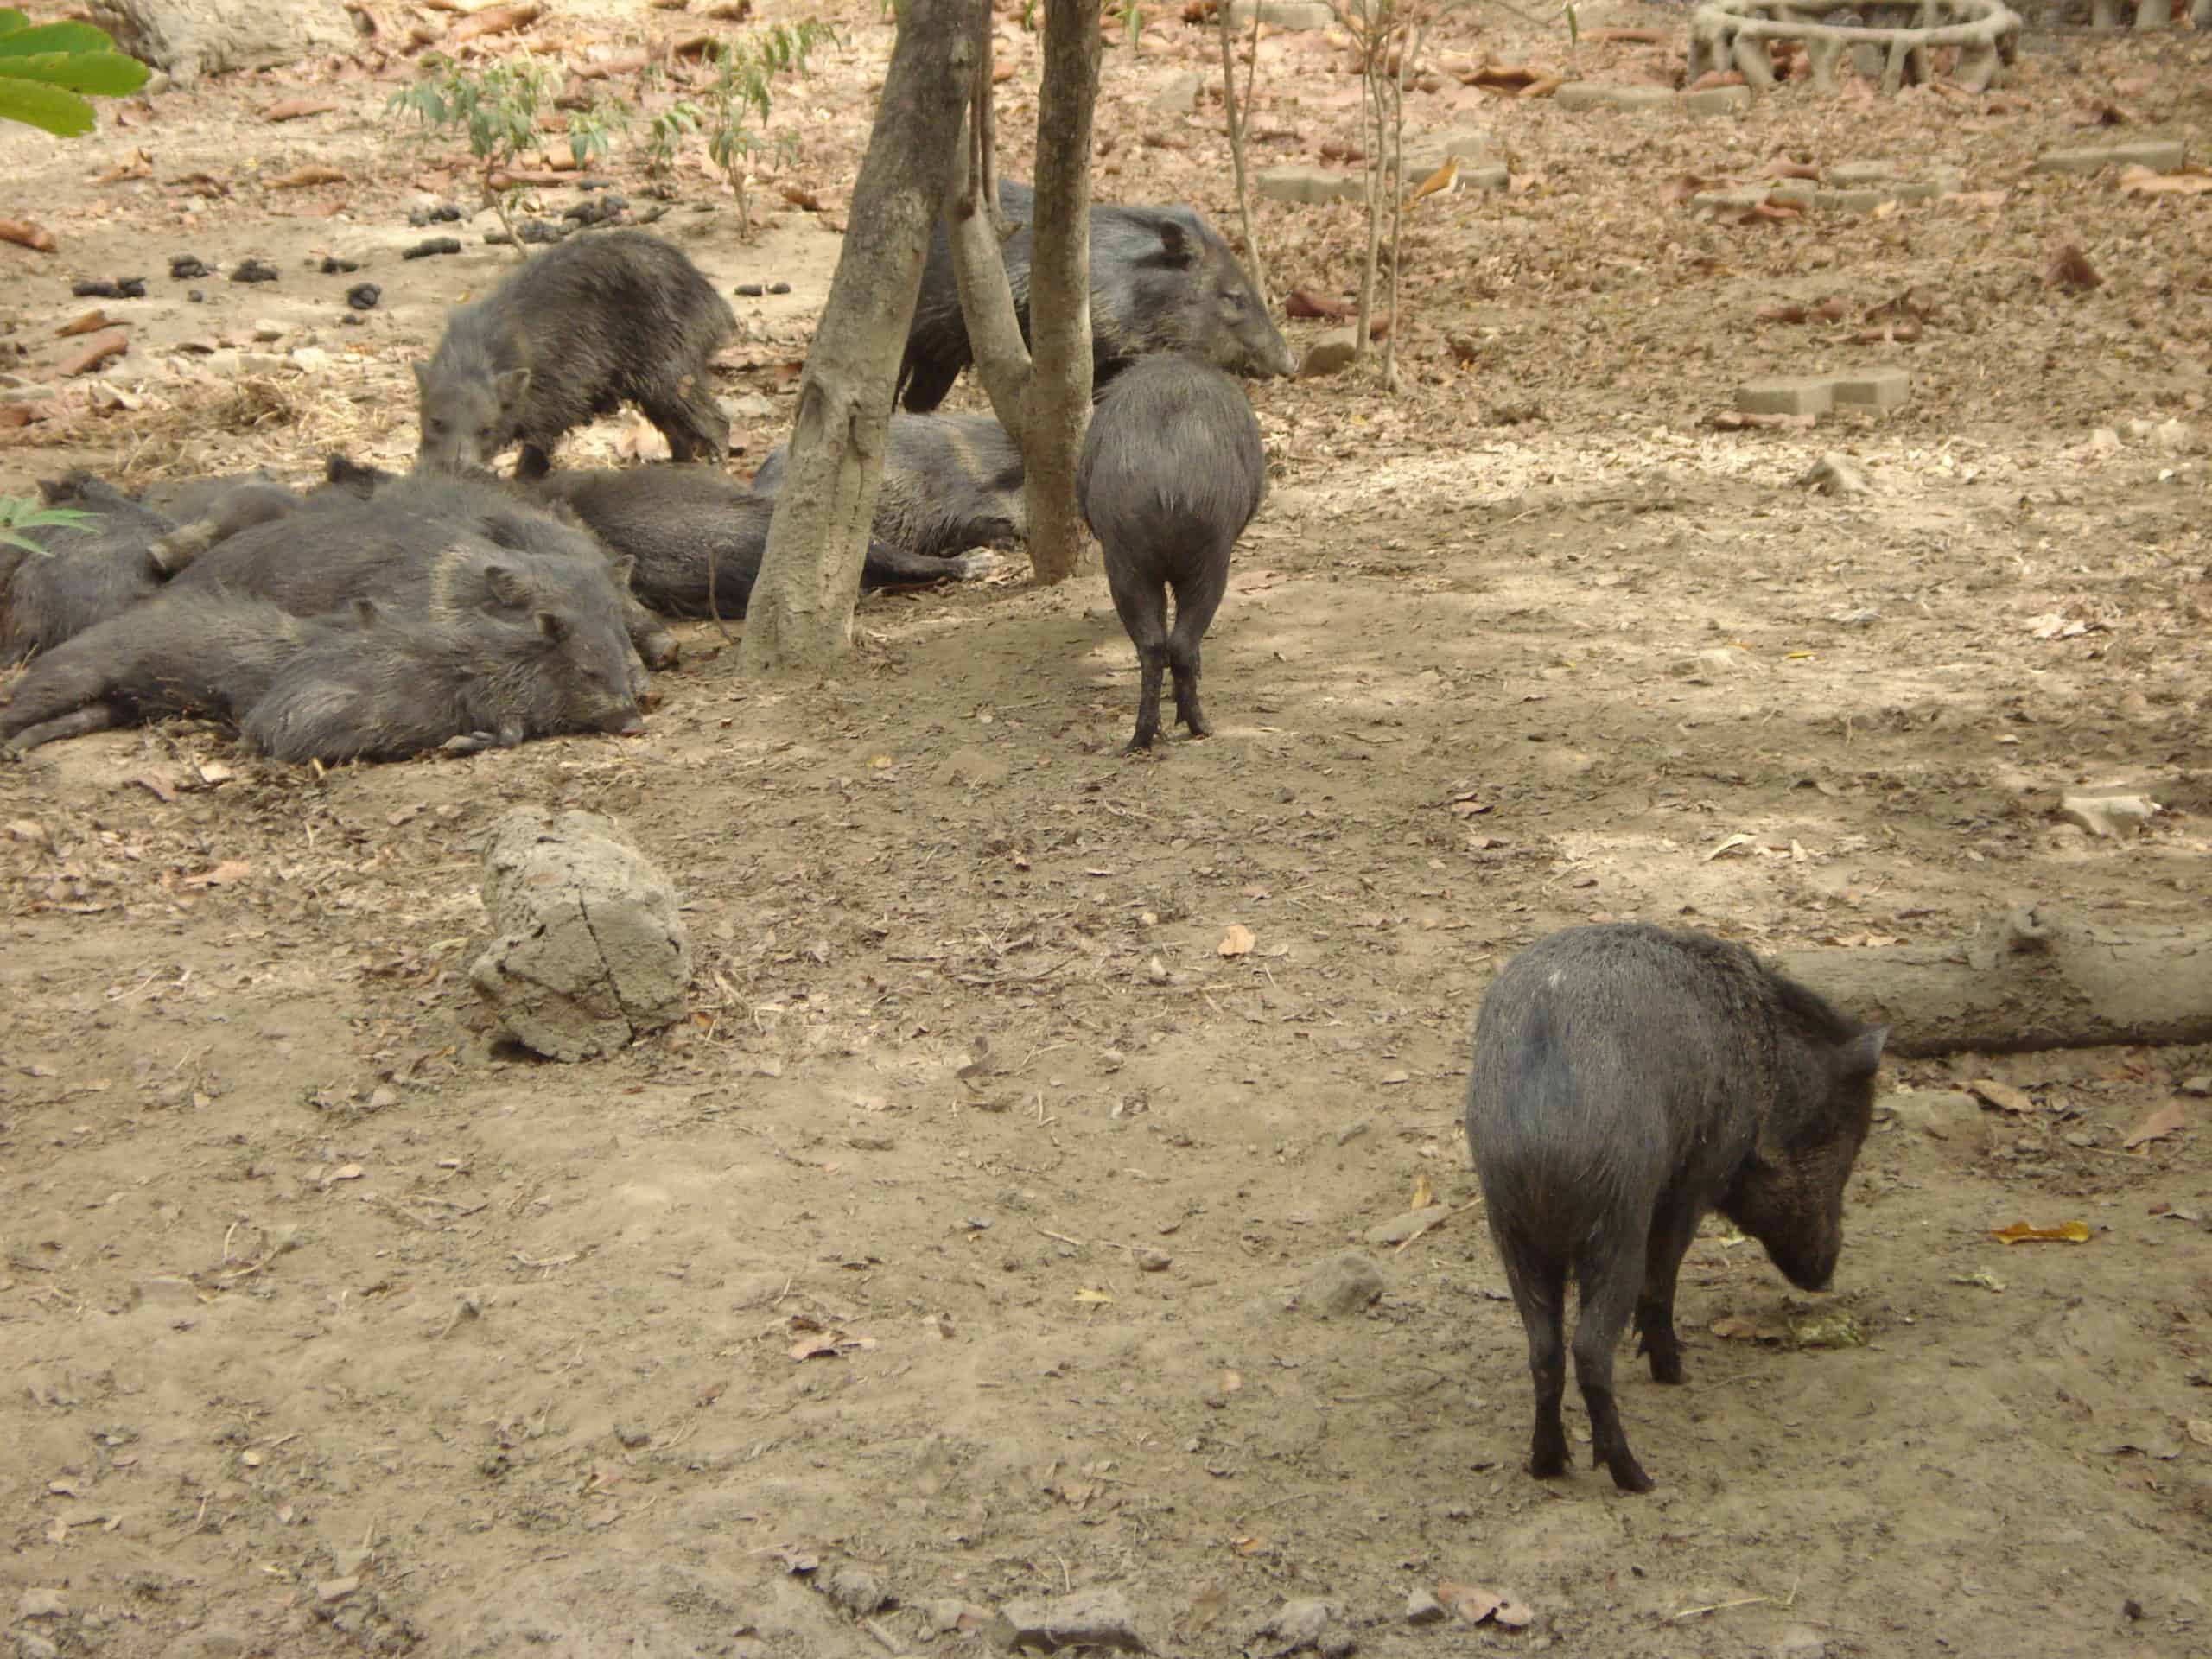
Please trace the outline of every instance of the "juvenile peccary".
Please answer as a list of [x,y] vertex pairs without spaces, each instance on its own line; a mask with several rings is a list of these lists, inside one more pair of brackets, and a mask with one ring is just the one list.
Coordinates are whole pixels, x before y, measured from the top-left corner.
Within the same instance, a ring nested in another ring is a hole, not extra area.
[[[649,467],[554,473],[539,481],[539,491],[568,505],[613,550],[635,560],[631,582],[638,596],[654,611],[678,616],[743,615],[758,575],[775,503],[718,471],[703,467]],[[950,558],[923,557],[880,542],[871,542],[861,571],[863,587],[969,579],[996,568],[996,556],[985,553]]]
[[334,764],[355,759],[397,759],[433,748],[465,753],[564,731],[595,731],[629,735],[643,728],[624,658],[556,610],[543,610],[519,620],[474,617],[460,621],[418,618],[366,627],[355,635],[327,641],[292,658],[241,722],[248,744],[281,762]]
[[[1131,361],[1155,353],[1183,354],[1239,374],[1262,378],[1293,375],[1297,364],[1228,245],[1201,213],[1185,206],[1125,207],[1093,203],[1090,215],[1090,264],[1094,396]],[[912,413],[934,410],[972,359],[946,228],[941,218],[932,234],[900,372],[903,407]],[[1008,218],[1022,223],[1001,250],[1023,337],[1030,339],[1029,296],[1033,188],[1002,180],[1000,201]]]
[[173,529],[171,521],[98,479],[77,471],[57,481],[41,480],[38,486],[46,505],[83,512],[92,516],[82,524],[32,529],[22,533],[45,550],[44,553],[0,543],[0,664],[14,663],[35,652],[48,651],[159,591],[163,575],[149,553],[154,541]]
[[673,245],[639,230],[619,230],[578,238],[534,256],[480,298],[454,310],[432,359],[413,365],[420,391],[421,464],[446,468],[488,464],[512,442],[523,446],[515,476],[532,480],[550,469],[550,453],[564,433],[628,400],[665,435],[676,460],[726,459],[729,428],[713,391],[709,359],[736,333],[735,314],[687,256]]
[[[269,599],[296,614],[319,615],[359,594],[404,615],[427,611],[435,618],[470,611],[504,613],[512,620],[545,607],[574,618],[581,627],[604,621],[631,637],[631,657],[671,662],[677,650],[671,636],[630,594],[628,562],[614,559],[580,523],[522,498],[502,485],[455,475],[420,472],[386,479],[365,499],[347,487],[327,487],[308,497],[308,512],[242,531],[212,547],[175,578],[175,584],[196,588],[223,588]],[[649,694],[642,659],[632,674],[639,695]]]
[[282,485],[282,479],[264,467],[228,474],[157,479],[146,485],[137,494],[142,505],[182,525],[205,515],[216,501],[239,486],[256,484]]
[[[1127,753],[1149,749],[1157,736],[1163,668],[1173,671],[1177,718],[1196,737],[1208,731],[1199,703],[1201,643],[1226,588],[1232,548],[1263,499],[1266,459],[1256,420],[1242,390],[1220,370],[1177,356],[1143,359],[1118,378],[1092,416],[1077,468],[1076,493],[1086,522],[1101,542],[1109,593],[1140,658],[1141,694],[1135,731]],[[1173,629],[1166,627],[1166,588],[1176,595]]]
[[[937,556],[1026,541],[1027,529],[1023,461],[1019,447],[991,414],[893,415],[891,418],[871,533],[877,541],[918,556]],[[754,493],[772,498],[780,489],[788,446],[779,446],[766,458],[752,481]]]
[[315,618],[299,618],[265,601],[215,591],[194,592],[172,589],[84,632],[35,660],[0,709],[0,739],[9,740],[8,753],[19,754],[46,743],[162,715],[201,715],[234,721],[264,693],[282,666],[307,649],[361,622],[369,601],[356,601],[361,610]]
[[195,513],[179,521],[175,528],[150,544],[149,555],[161,571],[175,575],[216,543],[242,531],[289,515],[304,505],[302,498],[279,480],[250,478],[233,484],[201,504]]
[[1527,1336],[1536,1408],[1529,1468],[1539,1478],[1565,1471],[1563,1311],[1565,1279],[1573,1272],[1580,1296],[1572,1351],[1598,1462],[1624,1491],[1652,1489],[1624,1436],[1613,1391],[1614,1350],[1632,1314],[1656,1382],[1678,1384],[1685,1375],[1673,1317],[1678,1268],[1704,1215],[1715,1208],[1761,1244],[1787,1278],[1804,1289],[1825,1289],[1840,1255],[1844,1186],[1870,1124],[1874,1082],[1887,1029],[1855,1021],[1740,946],[1698,932],[1614,923],[1555,932],[1518,953],[1489,988],[1475,1028],[1466,1125],[1491,1226]]

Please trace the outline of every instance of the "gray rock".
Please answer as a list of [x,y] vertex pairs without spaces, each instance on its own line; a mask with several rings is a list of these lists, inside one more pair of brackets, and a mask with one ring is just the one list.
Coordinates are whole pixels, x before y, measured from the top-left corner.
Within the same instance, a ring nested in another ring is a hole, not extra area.
[[121,49],[168,73],[175,86],[189,87],[200,75],[288,65],[306,58],[349,52],[358,44],[357,33],[339,0],[90,0],[91,20],[111,34]]
[[1308,1277],[1301,1292],[1300,1305],[1317,1318],[1339,1317],[1358,1312],[1375,1300],[1386,1287],[1381,1269],[1365,1255],[1348,1250],[1322,1263]]
[[16,1616],[22,1619],[64,1618],[68,1611],[63,1591],[49,1587],[34,1586],[23,1590],[19,1598]]
[[1097,1587],[1047,1600],[1027,1600],[1008,1603],[1001,1609],[990,1629],[993,1640],[1004,1648],[1033,1647],[1049,1652],[1065,1647],[1103,1647],[1130,1653],[1150,1652],[1150,1646],[1138,1628],[1135,1611],[1120,1589]]
[[1319,339],[1309,347],[1298,372],[1298,378],[1310,378],[1328,376],[1340,372],[1354,361],[1357,355],[1357,334],[1355,328],[1333,329]]
[[1424,1209],[1410,1211],[1371,1226],[1363,1236],[1365,1243],[1377,1247],[1393,1247],[1421,1235],[1440,1223],[1448,1212],[1441,1205],[1433,1205]]
[[60,1649],[55,1643],[45,1637],[28,1630],[20,1630],[15,1634],[16,1650],[19,1659],[60,1659]]
[[1827,1643],[1819,1633],[1805,1626],[1792,1626],[1783,1631],[1771,1650],[1775,1659],[1823,1659],[1827,1650]]
[[1893,1092],[1885,1096],[1878,1105],[1902,1126],[1937,1139],[1950,1139],[1965,1133],[1980,1120],[1981,1103],[1972,1094],[1953,1090],[1914,1090]]
[[1363,177],[1327,168],[1305,166],[1281,166],[1258,169],[1255,175],[1255,188],[1261,197],[1313,206],[1339,200],[1364,201],[1368,188]]
[[488,839],[483,893],[495,937],[471,966],[471,982],[508,1032],[528,1048],[554,1059],[571,1062],[614,1050],[683,1017],[692,963],[674,888],[611,819],[580,810],[553,815],[525,808],[495,822]]
[[891,1599],[874,1575],[855,1563],[840,1562],[818,1573],[813,1580],[814,1587],[856,1617],[867,1618],[880,1609]]
[[937,1634],[966,1634],[988,1625],[994,1617],[988,1610],[956,1599],[946,1599],[931,1602],[926,1611],[931,1630]]
[[1408,1594],[1404,1617],[1407,1623],[1418,1627],[1442,1622],[1447,1616],[1446,1610],[1434,1595],[1425,1588],[1417,1588]]
[[1198,109],[1203,86],[1201,78],[1194,74],[1185,74],[1174,79],[1154,99],[1154,107],[1166,113],[1192,113]]
[[2181,1092],[2194,1096],[2202,1097],[2212,1096],[2212,1074],[2197,1074],[2182,1081],[2179,1086]]

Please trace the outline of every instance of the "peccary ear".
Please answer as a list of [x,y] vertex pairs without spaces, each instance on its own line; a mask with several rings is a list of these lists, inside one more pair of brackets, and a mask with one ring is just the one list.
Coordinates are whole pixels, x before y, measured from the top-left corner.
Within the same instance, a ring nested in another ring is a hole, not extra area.
[[518,608],[528,600],[529,588],[521,573],[510,565],[493,563],[485,567],[484,580],[486,591],[493,601],[505,607]]
[[1160,227],[1162,250],[1169,264],[1178,266],[1189,266],[1196,262],[1196,251],[1183,227],[1171,219],[1163,221]]
[[527,391],[531,372],[527,366],[499,373],[493,379],[495,393],[503,410],[511,411],[519,406]]
[[1839,1050],[1837,1058],[1839,1075],[1852,1079],[1870,1076],[1878,1069],[1888,1031],[1885,1025],[1866,1027]]
[[635,556],[625,555],[610,561],[610,573],[618,589],[626,592],[629,590],[636,565]]
[[538,631],[546,639],[556,645],[567,639],[572,632],[572,626],[569,620],[556,612],[542,611],[536,613],[534,620]]
[[378,626],[380,613],[375,601],[365,596],[356,596],[352,602],[352,611],[355,623],[359,628],[371,629]]
[[429,365],[423,359],[412,359],[410,365],[417,382],[419,392],[428,393]]

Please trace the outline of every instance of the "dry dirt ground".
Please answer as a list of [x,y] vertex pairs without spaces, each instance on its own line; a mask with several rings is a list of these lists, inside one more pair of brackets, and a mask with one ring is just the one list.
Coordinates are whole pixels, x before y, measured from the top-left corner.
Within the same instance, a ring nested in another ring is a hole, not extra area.
[[[1369,1654],[2212,1654],[2212,1243],[2201,1049],[1892,1062],[1891,1090],[2009,1081],[2028,1110],[1931,1114],[1897,1093],[1859,1162],[1835,1293],[1808,1299],[1715,1225],[1685,1270],[1690,1384],[1662,1390],[1624,1355],[1624,1409],[1657,1493],[1527,1478],[1523,1342],[1482,1222],[1459,1123],[1468,1027],[1499,960],[1546,930],[1606,916],[1690,923],[1770,946],[1948,938],[2024,895],[2120,926],[2202,912],[2212,795],[2205,741],[2212,200],[2026,173],[2041,149],[2209,134],[2212,49],[2186,31],[2143,41],[2037,33],[2001,96],[1825,99],[1788,87],[1741,118],[1577,114],[1460,87],[1412,95],[1415,126],[1484,130],[1520,185],[1424,203],[1409,229],[1398,395],[1363,376],[1255,388],[1273,477],[1206,653],[1217,736],[1128,761],[1134,659],[1096,577],[867,597],[850,664],[826,683],[748,684],[711,626],[693,627],[646,735],[306,776],[246,760],[216,728],[181,723],[58,745],[0,774],[0,1624],[26,1655],[840,1655],[979,1649],[983,1634],[931,1634],[933,1607],[1118,1588],[1160,1652],[1271,1651],[1252,1628],[1286,1599],[1327,1597]],[[77,278],[146,274],[129,354],[0,452],[0,489],[84,462],[130,477],[412,447],[411,353],[502,264],[470,223],[462,257],[402,263],[405,212],[453,156],[383,122],[406,62],[230,77],[111,111],[86,142],[0,137],[11,206],[55,232],[56,254],[0,246],[17,379],[47,378]],[[698,957],[694,1018],[613,1060],[561,1068],[495,1044],[469,992],[482,832],[515,803],[613,813],[679,884]],[[789,207],[750,241],[695,156],[663,222],[721,283],[790,281],[790,296],[747,301],[723,389],[755,458],[777,440],[837,238]],[[1160,89],[1211,62],[1210,35],[1166,20],[1105,67],[1102,195],[1188,200],[1234,221],[1218,111],[1161,111]],[[1671,181],[1756,179],[1776,156],[1955,171],[1961,195],[1884,213],[1736,224],[1698,216]],[[891,31],[861,9],[778,109],[830,220],[843,210]],[[1754,373],[1897,363],[1912,373],[1910,407],[1796,431],[1707,425]],[[1259,144],[1275,161],[1356,137],[1353,85],[1316,35],[1264,46]],[[1580,20],[1666,29],[1674,48],[1583,43],[1503,12],[1441,42],[1628,79],[1679,53],[1681,13],[1628,5]],[[1276,283],[1342,293],[1355,278],[1358,210],[1268,205],[1260,224]],[[531,38],[576,64],[702,26],[677,13],[561,8]],[[2080,784],[2139,788],[2167,809],[2131,840],[2093,840],[2052,810]],[[1529,1628],[1406,1624],[1408,1592],[1448,1580],[1523,1603]],[[1037,46],[1006,25],[1005,147],[1026,168]],[[1357,1248],[1380,1268],[1380,1300],[1321,1319],[1332,1259]],[[848,1562],[895,1599],[865,1627],[814,1586]],[[275,262],[275,284],[168,279],[181,253]],[[1851,454],[1872,491],[1830,499],[1796,480],[1825,450]],[[1367,1240],[1426,1191],[1447,1215],[1405,1247]],[[1992,1229],[2079,1220],[2089,1242],[2004,1246]],[[2080,294],[2044,280],[2068,241],[2104,279]],[[1855,343],[1908,290],[1919,337]],[[1760,310],[1835,297],[1840,321],[1759,321]],[[2136,1125],[2178,1100],[2183,1128],[2127,1152]],[[298,190],[258,183],[314,161],[345,177]],[[279,126],[261,112],[295,93],[336,106]],[[365,277],[385,300],[353,327],[339,296]],[[606,171],[647,204],[634,150]]]

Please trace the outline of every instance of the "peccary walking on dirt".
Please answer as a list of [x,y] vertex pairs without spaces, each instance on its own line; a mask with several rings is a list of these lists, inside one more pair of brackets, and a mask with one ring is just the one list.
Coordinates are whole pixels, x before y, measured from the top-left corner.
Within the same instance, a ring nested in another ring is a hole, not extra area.
[[245,715],[241,726],[248,744],[276,760],[295,764],[400,758],[434,748],[465,753],[569,730],[632,734],[643,728],[624,658],[552,609],[515,620],[474,617],[458,622],[437,619],[404,619],[326,643],[294,657]]
[[163,575],[149,552],[154,542],[174,528],[171,521],[89,474],[76,471],[58,481],[41,481],[39,486],[45,505],[85,512],[92,516],[81,524],[31,529],[22,533],[44,550],[43,553],[0,543],[0,664],[19,661],[33,652],[48,651],[160,591]]
[[[1116,608],[1139,654],[1141,696],[1130,753],[1149,749],[1157,736],[1162,671],[1173,671],[1177,719],[1196,737],[1207,732],[1199,699],[1201,642],[1226,589],[1232,548],[1263,499],[1266,458],[1257,423],[1243,391],[1219,369],[1172,355],[1143,359],[1118,378],[1091,417],[1076,474],[1077,496],[1086,522],[1103,545],[1105,572]],[[1174,627],[1166,626],[1166,591],[1175,595]]]
[[1684,1374],[1673,1315],[1678,1268],[1704,1215],[1714,1208],[1764,1245],[1777,1267],[1799,1287],[1825,1289],[1840,1252],[1843,1189],[1866,1133],[1886,1028],[1859,1023],[1740,946],[1707,935],[1624,923],[1573,928],[1545,938],[1515,956],[1486,993],[1476,1026],[1466,1125],[1492,1234],[1526,1332],[1536,1407],[1529,1468],[1540,1479],[1566,1470],[1564,1285],[1571,1271],[1580,1292],[1572,1356],[1591,1426],[1593,1457],[1624,1491],[1647,1492],[1653,1484],[1628,1446],[1613,1392],[1614,1350],[1632,1315],[1656,1382],[1678,1384]]
[[[922,556],[944,556],[978,547],[1002,546],[1027,540],[1024,462],[1018,445],[991,414],[894,415],[891,417],[872,528],[874,539],[904,551]],[[779,446],[764,461],[752,480],[754,493],[770,498],[779,493],[788,446]]]
[[312,619],[295,616],[265,601],[229,594],[171,589],[132,607],[38,657],[0,708],[0,736],[16,755],[54,741],[160,715],[199,715],[234,721],[263,695],[282,666],[310,647],[359,624],[368,607]]
[[[775,504],[715,469],[651,466],[632,468],[560,472],[550,474],[537,485],[542,493],[564,503],[611,548],[635,561],[631,584],[643,603],[664,615],[741,617],[759,570]],[[922,557],[880,542],[871,542],[861,575],[864,587],[971,578],[995,568],[996,558],[986,553],[952,558]]]
[[[1126,207],[1093,203],[1090,216],[1090,273],[1096,396],[1130,362],[1154,353],[1179,353],[1248,377],[1290,376],[1298,365],[1230,248],[1205,217],[1186,206]],[[917,413],[936,409],[972,358],[946,227],[940,218],[932,235],[899,378],[903,408]],[[1003,246],[1002,254],[1024,340],[1030,338],[1029,283],[1034,192],[1030,186],[1001,180],[1001,207],[1020,226]]]
[[619,230],[576,238],[530,258],[483,296],[454,310],[433,358],[413,365],[420,392],[420,461],[443,469],[489,463],[512,442],[523,444],[515,476],[532,480],[549,470],[550,452],[566,431],[631,401],[664,434],[677,461],[726,459],[729,428],[712,388],[709,359],[736,333],[735,314],[689,257],[672,244],[639,230]]

